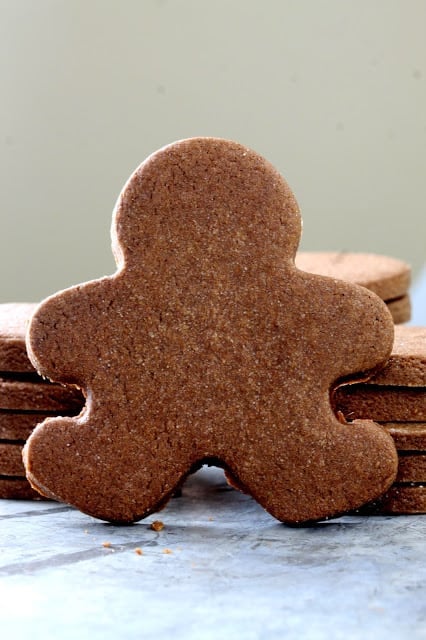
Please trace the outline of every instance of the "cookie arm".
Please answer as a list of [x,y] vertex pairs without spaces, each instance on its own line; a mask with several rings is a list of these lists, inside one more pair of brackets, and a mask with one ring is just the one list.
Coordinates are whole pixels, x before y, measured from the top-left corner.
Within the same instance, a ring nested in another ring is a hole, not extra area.
[[[33,314],[28,328],[26,342],[29,357],[37,371],[43,376],[55,381],[80,385],[83,381],[83,373],[96,357],[96,336],[90,329],[101,310],[97,309],[97,300],[104,299],[102,295],[94,298],[87,283],[60,292],[44,300]],[[105,288],[101,279],[98,283],[98,288]]]
[[324,369],[330,372],[330,382],[349,376],[353,377],[380,368],[388,358],[392,349],[394,331],[392,318],[384,302],[376,295],[363,287],[327,277],[308,274],[303,274],[304,299],[305,303],[304,313],[310,320],[315,329],[310,333],[305,330],[302,339],[306,342],[305,350],[316,354],[309,366],[319,366],[318,375],[323,376]]
[[348,370],[344,371],[343,366],[341,376],[351,375],[355,372],[369,374],[382,367],[391,354],[394,337],[394,326],[392,317],[384,302],[375,294],[361,286],[353,285],[357,289],[352,295],[348,295],[344,292],[344,296],[347,301],[346,319],[344,335],[342,335],[342,343],[346,348]]

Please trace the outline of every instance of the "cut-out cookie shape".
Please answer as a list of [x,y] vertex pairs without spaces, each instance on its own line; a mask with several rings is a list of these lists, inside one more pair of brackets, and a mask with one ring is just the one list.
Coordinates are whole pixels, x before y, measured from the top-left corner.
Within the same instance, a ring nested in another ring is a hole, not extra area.
[[55,381],[77,384],[87,395],[86,408],[79,417],[46,419],[31,436],[23,453],[30,482],[45,495],[73,504],[86,513],[108,521],[133,522],[162,507],[190,471],[204,461],[223,465],[235,482],[282,522],[297,523],[336,515],[377,497],[389,487],[396,476],[397,458],[392,438],[375,423],[342,424],[333,414],[329,390],[338,378],[374,368],[389,357],[394,327],[382,301],[361,287],[298,271],[293,264],[302,226],[296,201],[286,182],[268,162],[246,147],[224,140],[204,138],[180,141],[153,154],[134,173],[120,195],[113,218],[113,250],[119,267],[115,275],[64,290],[43,302],[32,319],[27,339],[30,356],[38,371]]

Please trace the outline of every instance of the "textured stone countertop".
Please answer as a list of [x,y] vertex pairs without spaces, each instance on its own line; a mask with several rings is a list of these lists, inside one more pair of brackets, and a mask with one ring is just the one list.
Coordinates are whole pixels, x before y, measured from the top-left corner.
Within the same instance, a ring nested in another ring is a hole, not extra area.
[[[303,528],[290,528],[279,523],[261,509],[253,500],[228,487],[220,470],[206,468],[187,480],[181,497],[173,499],[162,513],[129,527],[117,527],[94,520],[69,507],[55,503],[3,501],[0,505],[0,627],[2,636],[11,640],[24,638],[161,639],[259,638],[366,639],[426,638],[426,516],[349,516]],[[165,526],[159,533],[152,530],[148,524],[160,518]]]
[[[426,638],[426,516],[348,516],[303,528],[291,528],[278,523],[251,499],[228,487],[220,470],[205,468],[187,480],[181,497],[173,499],[161,513],[132,526],[119,527],[99,522],[69,507],[51,502],[0,501],[0,634],[7,639],[146,639],[268,639],[282,638],[390,640]],[[426,272],[413,291],[414,323],[426,325]],[[163,521],[164,529],[156,533],[148,526],[155,519]]]

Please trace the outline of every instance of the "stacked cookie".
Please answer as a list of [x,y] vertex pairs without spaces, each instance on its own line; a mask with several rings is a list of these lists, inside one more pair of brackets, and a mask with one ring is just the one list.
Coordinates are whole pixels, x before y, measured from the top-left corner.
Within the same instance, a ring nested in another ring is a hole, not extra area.
[[17,304],[0,304],[0,498],[32,498],[40,496],[31,488],[25,477],[25,470],[22,458],[22,448],[34,427],[46,417],[52,415],[74,415],[79,413],[84,402],[81,392],[74,388],[51,383],[44,380],[37,374],[28,358],[25,345],[26,328],[30,317],[36,306],[35,304],[15,303]]
[[337,391],[335,397],[337,407],[345,416],[349,420],[369,418],[382,424],[395,440],[399,458],[398,475],[395,483],[382,499],[369,507],[369,511],[387,513],[426,513],[426,327],[396,326],[395,331],[395,340],[392,354],[384,369],[367,382],[342,386]]
[[340,279],[363,286],[378,295],[387,305],[395,324],[405,323],[410,319],[411,309],[409,291],[411,272],[409,265],[399,259],[375,254],[338,252],[299,252],[296,257],[296,266],[301,270],[316,274]]

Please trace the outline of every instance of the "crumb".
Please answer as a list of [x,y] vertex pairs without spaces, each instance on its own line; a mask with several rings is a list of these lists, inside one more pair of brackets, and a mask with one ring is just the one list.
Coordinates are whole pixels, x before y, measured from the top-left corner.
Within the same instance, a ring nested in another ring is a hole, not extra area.
[[213,517],[209,517],[208,520],[210,521],[214,521],[214,518]]
[[111,546],[111,542],[107,541],[106,541],[102,543],[102,546],[105,548],[110,548]]
[[143,550],[141,548],[137,547],[138,548],[134,548],[136,549],[134,550],[136,554],[140,556],[141,555],[143,555]]
[[151,529],[157,532],[161,531],[164,527],[164,523],[162,521],[158,520],[154,521],[153,521],[150,526]]
[[163,553],[166,554],[171,554],[174,552],[170,549],[168,548],[164,548],[166,549],[163,549]]

